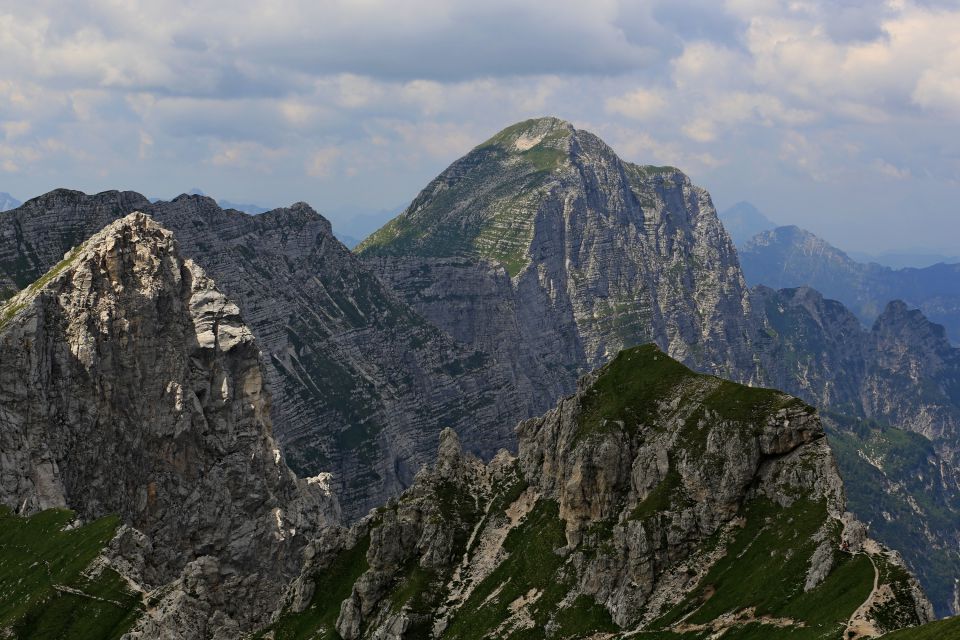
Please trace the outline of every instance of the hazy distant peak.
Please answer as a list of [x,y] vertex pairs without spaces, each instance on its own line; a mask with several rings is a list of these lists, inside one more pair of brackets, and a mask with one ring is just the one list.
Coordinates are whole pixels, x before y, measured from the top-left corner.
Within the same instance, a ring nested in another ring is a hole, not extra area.
[[773,229],[778,225],[765,215],[754,205],[746,201],[741,201],[718,213],[724,226],[737,246],[742,246],[757,234]]
[[14,209],[20,206],[22,202],[15,198],[10,194],[6,192],[0,192],[0,212]]

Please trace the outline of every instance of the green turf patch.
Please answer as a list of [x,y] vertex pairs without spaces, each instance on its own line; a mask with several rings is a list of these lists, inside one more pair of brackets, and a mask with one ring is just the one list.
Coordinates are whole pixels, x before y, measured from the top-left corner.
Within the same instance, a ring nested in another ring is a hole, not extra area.
[[553,551],[566,545],[564,525],[558,516],[558,506],[554,501],[541,500],[521,524],[508,534],[503,546],[509,555],[489,576],[478,584],[469,598],[454,615],[444,637],[465,640],[485,637],[510,617],[510,604],[533,591],[540,594],[535,604],[531,606],[532,615],[541,629],[523,630],[511,635],[512,638],[543,637],[542,627],[569,589],[569,581],[561,572],[565,560]]
[[[782,508],[764,499],[753,500],[744,511],[746,526],[737,532],[726,553],[711,569],[690,598],[653,624],[659,629],[682,620],[692,624],[705,624],[726,613],[756,607],[756,615],[791,619],[805,625],[776,636],[803,639],[836,638],[850,616],[868,597],[873,583],[873,567],[867,556],[839,554],[837,564],[824,582],[808,593],[803,590],[810,559],[817,545],[812,538],[827,518],[825,504],[798,499],[790,508]],[[752,624],[732,629],[724,638],[761,638],[772,630],[769,625]]]
[[63,530],[76,517],[73,512],[61,509],[48,510],[27,518],[17,517],[5,508],[0,508],[0,629],[11,628],[16,638],[26,639],[67,638],[118,638],[133,625],[141,611],[141,599],[114,570],[106,569],[95,576],[85,574],[88,567],[113,537],[119,522],[116,517],[105,517],[78,528]]
[[883,635],[881,640],[953,640],[960,639],[960,617],[955,617],[930,623],[917,627],[906,629]]

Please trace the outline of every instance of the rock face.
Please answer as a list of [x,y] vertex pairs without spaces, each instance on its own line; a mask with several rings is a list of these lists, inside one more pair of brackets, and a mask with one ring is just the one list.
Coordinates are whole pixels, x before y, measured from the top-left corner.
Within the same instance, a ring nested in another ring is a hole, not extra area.
[[115,564],[143,591],[158,589],[152,596],[153,604],[134,632],[134,637],[212,637],[251,628],[273,607],[284,584],[300,569],[304,544],[318,527],[339,521],[339,508],[321,478],[299,481],[286,466],[271,432],[270,401],[258,348],[237,307],[221,293],[198,265],[181,257],[172,234],[139,212],[114,222],[71,251],[55,267],[0,308],[0,503],[26,514],[53,507],[69,507],[85,520],[116,513],[129,526],[121,529]]
[[443,432],[437,465],[424,471],[403,495],[346,532],[306,570],[300,584],[317,583],[310,598],[298,589],[271,630],[279,640],[292,628],[319,634],[335,631],[345,638],[590,637],[639,630],[672,632],[683,638],[722,632],[764,634],[800,628],[826,636],[848,626],[884,631],[929,620],[930,606],[896,558],[865,538],[865,529],[844,511],[843,489],[818,418],[810,406],[778,392],[745,387],[692,372],[650,345],[625,351],[599,371],[582,379],[578,391],[545,415],[519,424],[519,456],[503,452],[486,465],[461,450],[454,431]]
[[960,542],[960,477],[956,464],[960,439],[960,352],[949,343],[941,326],[933,324],[900,301],[891,302],[869,331],[864,329],[856,317],[839,302],[828,300],[809,287],[776,291],[760,286],[752,291],[752,311],[758,328],[755,341],[765,380],[830,411],[826,419],[848,487],[852,509],[863,519],[872,523],[878,539],[902,551],[934,600],[939,616],[952,612],[954,587],[960,564],[953,551]]
[[0,218],[0,289],[19,290],[56,264],[67,250],[118,217],[140,208],[176,234],[182,253],[204,268],[240,309],[265,353],[265,377],[273,393],[272,418],[291,467],[305,477],[327,472],[348,517],[357,517],[409,485],[417,469],[434,456],[434,442],[441,425],[454,426],[470,449],[489,456],[511,442],[510,425],[533,412],[515,385],[511,371],[473,348],[461,346],[409,308],[334,237],[327,221],[303,203],[255,216],[223,210],[210,198],[183,195],[171,202],[150,203],[137,193],[108,192],[92,196],[60,189],[30,201]]
[[[524,346],[518,349],[522,364],[514,369],[533,371],[540,387],[570,391],[577,376],[606,362],[622,348],[654,340],[680,360],[713,372],[746,371],[751,368],[745,320],[746,289],[738,267],[735,250],[716,215],[708,194],[676,168],[633,165],[623,161],[597,137],[552,117],[524,122],[506,129],[458,160],[425,188],[404,212],[362,243],[357,251],[415,307],[445,330],[486,353],[495,353],[519,331]],[[490,303],[491,286],[507,295],[497,304]],[[466,327],[460,319],[466,313],[478,320]],[[492,260],[503,266],[499,273],[489,265]],[[531,366],[528,355],[541,360]]]
[[874,263],[864,264],[851,259],[847,254],[811,233],[792,225],[764,231],[741,245],[740,257],[745,277],[751,285],[765,285],[776,289],[809,286],[818,290],[828,297],[841,301],[864,323],[871,325],[891,300],[905,300],[909,306],[921,309],[928,318],[945,326],[948,336],[955,344],[960,343],[960,264],[938,264],[924,268],[894,269]]
[[[626,164],[597,138],[550,117],[514,125],[472,151],[435,179],[400,216],[362,243],[358,249],[366,262],[415,310],[458,340],[488,354],[510,369],[520,393],[532,399],[531,407],[542,412],[573,389],[577,375],[605,363],[619,349],[651,340],[685,364],[740,381],[783,389],[828,412],[923,434],[934,441],[936,456],[944,462],[945,502],[960,500],[960,480],[951,469],[960,440],[955,363],[959,354],[927,320],[898,303],[888,306],[870,331],[847,308],[808,288],[778,291],[760,286],[747,293],[736,254],[706,195],[676,169]],[[927,581],[941,614],[950,611],[952,579],[941,573],[936,585]],[[903,550],[925,580],[944,565],[907,546]],[[850,261],[838,252],[812,246],[802,252],[817,264]],[[960,539],[960,528],[949,524],[934,534],[944,551]],[[889,481],[902,487],[915,486],[909,477],[890,469]],[[906,526],[887,542],[909,540]],[[872,510],[857,514],[868,520],[885,516]],[[924,500],[911,489],[910,500]]]

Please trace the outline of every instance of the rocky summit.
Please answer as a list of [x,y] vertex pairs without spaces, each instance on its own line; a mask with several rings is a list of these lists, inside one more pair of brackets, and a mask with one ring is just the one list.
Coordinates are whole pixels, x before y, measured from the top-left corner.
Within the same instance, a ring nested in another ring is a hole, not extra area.
[[[875,467],[857,476],[883,474],[903,499],[894,511],[879,509],[867,486],[856,483],[853,502],[864,521],[882,521],[883,540],[901,547],[932,593],[939,613],[954,611],[954,587],[960,564],[953,552],[960,537],[956,521],[960,482],[955,476],[960,396],[955,393],[959,353],[934,324],[902,303],[886,304],[872,329],[865,329],[854,313],[809,288],[773,290],[763,286],[746,289],[737,254],[707,195],[677,169],[627,164],[599,139],[560,120],[544,117],[507,128],[454,163],[420,193],[407,210],[357,247],[363,259],[416,311],[450,335],[508,366],[527,404],[543,412],[574,387],[577,376],[607,362],[621,349],[653,340],[670,355],[699,370],[746,383],[784,389],[828,413],[827,427],[849,445],[839,453],[846,472],[860,466],[870,446],[851,425],[872,423],[871,433],[912,431],[923,436],[936,459],[925,465]],[[912,480],[920,469],[938,469],[936,499]],[[908,544],[916,517],[922,519],[929,545]]]
[[581,380],[577,392],[543,416],[519,424],[519,455],[502,452],[487,465],[463,451],[453,430],[443,431],[436,465],[421,472],[410,489],[350,529],[342,529],[319,549],[288,595],[287,607],[263,637],[422,638],[646,637],[665,638],[862,638],[930,620],[931,608],[897,556],[866,537],[866,529],[844,510],[843,488],[816,412],[801,401],[775,391],[745,387],[694,373],[650,344],[622,352],[608,365]]
[[461,341],[515,363],[513,369],[527,374],[544,410],[557,400],[556,390],[571,391],[577,376],[610,360],[622,347],[655,341],[677,358],[711,372],[747,372],[751,367],[745,320],[746,288],[738,266],[735,249],[717,217],[709,195],[676,168],[635,165],[622,160],[599,138],[556,118],[541,118],[510,126],[451,165],[416,197],[407,210],[359,245],[358,253],[420,313]]
[[[300,481],[287,467],[271,432],[270,402],[259,350],[236,305],[221,293],[198,265],[182,258],[171,233],[140,212],[115,221],[64,256],[58,264],[0,308],[0,502],[24,516],[51,509],[73,509],[80,524],[108,516],[120,519],[76,536],[88,550],[107,545],[87,573],[99,576],[106,569],[124,578],[112,595],[59,585],[51,572],[52,591],[31,607],[65,607],[58,598],[85,597],[132,608],[130,638],[232,637],[261,623],[275,605],[286,582],[299,571],[304,546],[318,528],[339,521],[339,508],[323,477]],[[13,628],[31,624],[29,607],[14,611]],[[4,533],[35,525],[4,520]],[[81,626],[62,630],[65,638],[81,631]],[[82,553],[68,566],[83,569]]]

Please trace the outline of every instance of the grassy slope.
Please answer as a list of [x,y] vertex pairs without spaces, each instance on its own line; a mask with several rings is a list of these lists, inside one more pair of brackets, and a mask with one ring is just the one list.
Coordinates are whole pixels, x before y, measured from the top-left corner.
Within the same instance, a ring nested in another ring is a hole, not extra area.
[[342,601],[349,597],[354,583],[367,569],[366,553],[369,546],[369,536],[365,536],[355,547],[343,551],[335,558],[330,567],[316,576],[314,593],[310,603],[305,610],[299,613],[287,612],[283,613],[276,622],[262,631],[257,637],[265,637],[268,632],[273,632],[273,640],[341,639],[335,628]]
[[[17,517],[5,508],[0,508],[0,629],[11,629],[15,638],[92,638],[118,638],[131,627],[141,609],[141,597],[128,589],[124,580],[113,570],[107,569],[94,578],[83,574],[114,534],[119,521],[114,517],[105,517],[77,529],[63,530],[76,517],[69,510],[49,510],[28,518]],[[56,587],[65,587],[85,594],[63,592]]]
[[[681,620],[693,624],[708,623],[725,613],[755,607],[756,615],[790,619],[803,623],[803,628],[776,630],[777,636],[807,640],[836,638],[851,615],[870,594],[874,572],[868,557],[843,554],[825,582],[810,592],[803,591],[807,567],[816,545],[811,538],[827,517],[824,505],[800,499],[786,510],[764,500],[756,500],[742,510],[747,525],[738,532],[723,558],[716,564],[689,598],[654,623],[654,627],[664,628]],[[756,623],[729,630],[724,638],[770,637],[773,627]]]
[[948,619],[942,620],[934,622],[918,627],[898,631],[882,636],[882,640],[956,640],[960,639],[960,616]]
[[[537,198],[533,196],[547,181],[551,173],[563,164],[566,154],[561,147],[569,132],[562,128],[549,133],[536,146],[517,152],[512,143],[514,138],[533,122],[527,121],[506,129],[468,153],[427,187],[406,210],[357,246],[356,252],[363,255],[412,255],[429,257],[478,256],[499,261],[511,276],[517,275],[528,263],[527,248],[532,237],[532,223],[537,211]],[[479,185],[489,185],[490,189],[480,189]]]
[[[830,432],[830,441],[847,488],[848,508],[862,520],[870,523],[872,536],[894,549],[909,550],[908,558],[941,616],[947,613],[946,605],[952,598],[955,577],[960,571],[960,563],[949,540],[941,538],[930,544],[917,545],[917,540],[926,540],[926,531],[951,531],[960,515],[960,507],[945,490],[932,443],[921,435],[901,430],[834,416],[835,426]],[[876,461],[882,466],[882,470],[869,463],[864,456]]]

